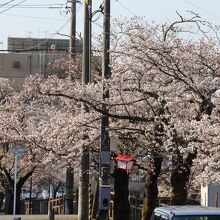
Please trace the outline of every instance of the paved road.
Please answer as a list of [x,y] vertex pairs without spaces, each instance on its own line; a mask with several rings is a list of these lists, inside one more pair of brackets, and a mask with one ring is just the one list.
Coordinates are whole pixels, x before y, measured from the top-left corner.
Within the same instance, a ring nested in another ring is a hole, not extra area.
[[[49,219],[48,215],[16,215],[16,217],[21,217],[21,220],[49,220]],[[55,215],[55,220],[78,220],[77,215]],[[13,216],[11,215],[0,215],[0,220],[13,220]]]

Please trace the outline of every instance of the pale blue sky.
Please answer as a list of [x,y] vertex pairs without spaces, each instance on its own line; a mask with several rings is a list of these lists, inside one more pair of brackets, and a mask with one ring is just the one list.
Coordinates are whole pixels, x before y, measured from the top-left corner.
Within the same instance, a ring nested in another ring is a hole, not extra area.
[[[21,8],[15,7],[5,11],[4,10],[12,6],[3,7],[1,6],[11,0],[0,0],[0,25],[1,29],[0,34],[0,49],[7,49],[7,36],[16,37],[45,37],[60,38],[60,36],[55,34],[58,31],[63,34],[69,34],[69,21],[68,23],[69,15],[65,14],[64,9],[34,8]],[[216,24],[220,24],[220,17],[219,13],[220,5],[220,0],[150,0],[152,1],[144,0],[111,0],[111,12],[112,18],[127,17],[131,17],[135,15],[144,16],[148,22],[154,21],[160,23],[162,23],[174,21],[177,16],[176,11],[183,15],[186,14],[187,10],[199,13],[202,18],[207,20]],[[65,4],[67,0],[26,0],[20,5],[54,4]],[[77,32],[82,32],[83,18],[83,4],[77,4]],[[93,0],[93,10],[96,10],[102,2],[102,0]],[[94,24],[92,29],[96,32],[101,31],[98,25]],[[23,1],[21,0],[14,0],[9,4],[16,4]],[[102,25],[102,17],[96,22]]]

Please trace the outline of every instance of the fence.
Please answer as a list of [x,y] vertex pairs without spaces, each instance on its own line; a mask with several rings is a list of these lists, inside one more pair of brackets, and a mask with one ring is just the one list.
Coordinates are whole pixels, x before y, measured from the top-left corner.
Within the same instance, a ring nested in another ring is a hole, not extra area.
[[58,198],[47,200],[33,200],[32,199],[31,204],[29,200],[26,200],[25,203],[25,214],[48,214],[48,203],[51,203],[54,213],[59,215],[64,214],[64,198],[62,197],[56,197]]
[[28,214],[48,214],[48,198],[47,200],[39,199],[32,199],[30,203],[30,200],[25,200],[24,203],[24,211],[21,211],[21,213]]
[[141,198],[137,195],[133,196],[130,196],[130,220],[141,220],[142,211],[143,205],[143,198]]
[[[24,205],[24,211],[21,213],[28,214],[48,214],[48,204],[52,204],[52,208],[55,214],[59,215],[64,214],[65,210],[65,200],[63,196],[60,197],[56,197],[55,199],[49,199],[51,200],[45,199],[47,200],[40,199],[42,200],[36,199],[32,199],[30,204],[30,200],[25,200]],[[74,193],[73,198],[73,214],[77,214],[78,204],[78,197],[77,193]]]
[[[141,220],[142,216],[143,202],[143,198],[141,198],[137,195],[132,195],[134,196],[130,196],[130,220]],[[172,203],[172,198],[170,197],[158,197],[157,201],[157,205],[160,206],[164,206],[173,204]]]
[[54,199],[49,200],[49,202],[52,206],[52,208],[54,212],[54,214],[58,214],[59,215],[64,214],[64,197],[62,196],[63,197],[58,197]]

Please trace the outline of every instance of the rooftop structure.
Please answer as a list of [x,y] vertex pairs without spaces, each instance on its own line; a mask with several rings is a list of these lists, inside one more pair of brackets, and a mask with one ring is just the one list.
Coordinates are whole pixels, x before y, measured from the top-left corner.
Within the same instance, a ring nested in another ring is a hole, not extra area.
[[[19,38],[9,37],[8,40],[8,50],[11,51],[19,52],[30,51],[44,51],[55,50],[68,51],[69,49],[69,39],[59,39],[39,38]],[[81,52],[82,50],[82,46],[80,42],[78,41],[77,40],[76,47],[76,52]]]

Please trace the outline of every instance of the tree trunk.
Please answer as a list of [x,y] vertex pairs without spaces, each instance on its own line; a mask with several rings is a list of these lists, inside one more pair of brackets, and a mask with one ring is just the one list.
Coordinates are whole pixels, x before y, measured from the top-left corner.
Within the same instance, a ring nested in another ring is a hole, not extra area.
[[128,220],[129,218],[129,214],[130,206],[128,196],[129,196],[128,185],[129,176],[126,171],[121,169],[117,169],[116,171],[115,169],[114,188],[114,192],[115,190],[114,197],[114,220]]
[[66,170],[66,187],[65,204],[65,214],[73,214],[73,195],[74,179],[74,168],[72,166],[68,166]]
[[17,184],[16,197],[16,214],[21,214],[22,213],[21,210],[21,200],[20,202],[21,192],[23,190],[21,190],[23,186],[23,184],[21,185],[22,184]]
[[1,208],[3,203],[4,197],[5,197],[3,192],[0,192],[0,210],[1,212]]
[[[5,208],[4,212],[7,214],[13,214],[13,210],[14,196],[14,190],[13,192],[14,187],[12,185],[11,189],[13,190],[6,190],[6,195]],[[20,205],[20,201],[21,189],[23,185],[21,186],[20,187],[18,183],[17,185],[16,196],[16,214],[21,214]]]
[[187,197],[188,193],[187,186],[189,182],[189,179],[191,171],[191,167],[193,163],[193,158],[194,160],[196,156],[196,152],[192,153],[189,153],[185,160],[183,160],[183,157],[178,150],[177,150],[173,156],[173,165],[171,176],[172,196],[172,204],[175,205],[185,205],[187,202]]
[[183,173],[181,170],[175,169],[174,171],[173,169],[171,176],[172,194],[172,205],[185,205],[187,200],[187,191],[186,187],[187,181],[187,177],[184,171]]
[[6,190],[5,194],[6,192],[5,207],[4,211],[5,213],[6,214],[13,214],[13,191],[9,190]]
[[160,175],[163,158],[159,156],[154,156],[153,161],[153,168],[149,173],[148,171],[148,176],[146,180],[145,190],[144,205],[142,213],[142,220],[149,220],[154,209],[156,208],[157,204],[158,188],[157,183],[159,175]]
[[[6,214],[13,214],[13,210],[14,192],[14,181],[9,172],[5,169],[4,170],[5,175],[4,178],[0,178],[0,180],[5,189],[6,194],[5,211]],[[16,190],[16,214],[20,214],[20,197],[22,188],[27,179],[32,175],[36,167],[32,167],[31,171],[30,171],[23,176],[17,181]],[[6,180],[8,181],[5,181]]]

